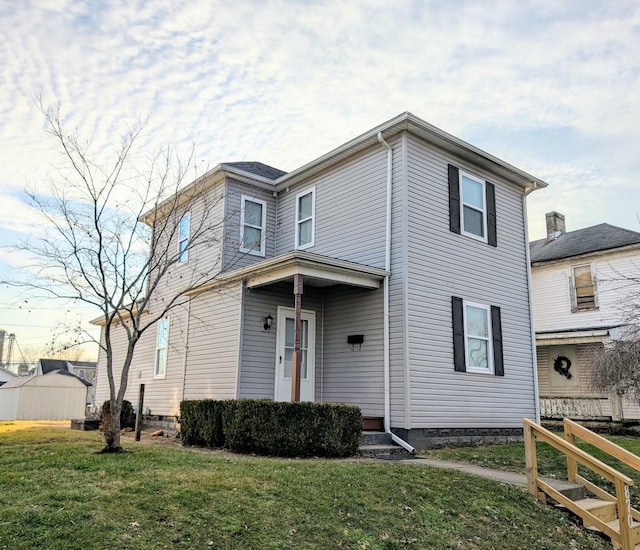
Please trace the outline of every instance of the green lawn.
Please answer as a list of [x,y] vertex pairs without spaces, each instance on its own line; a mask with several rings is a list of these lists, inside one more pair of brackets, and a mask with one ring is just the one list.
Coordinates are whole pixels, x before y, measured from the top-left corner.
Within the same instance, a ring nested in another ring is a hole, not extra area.
[[[421,455],[432,458],[464,462],[486,467],[525,473],[524,444],[504,444],[473,447],[443,449],[425,452]],[[537,442],[538,468],[540,475],[562,479],[567,479],[566,460],[563,454],[543,442]],[[592,446],[577,440],[577,445],[600,460],[612,466],[634,480],[636,485],[631,488],[632,503],[636,508],[640,508],[640,473],[617,460],[613,459]],[[640,439],[635,437],[607,436],[611,441],[635,454],[640,456]],[[580,465],[579,471],[584,477],[613,492],[612,485]]]
[[610,549],[610,543],[573,525],[565,514],[537,503],[521,489],[454,472],[387,462],[376,463],[344,460],[291,460],[229,456],[134,442],[127,443],[132,452],[120,455],[99,455],[94,452],[102,447],[98,434],[50,427],[14,430],[0,423],[0,549],[63,549],[256,548],[453,549]]

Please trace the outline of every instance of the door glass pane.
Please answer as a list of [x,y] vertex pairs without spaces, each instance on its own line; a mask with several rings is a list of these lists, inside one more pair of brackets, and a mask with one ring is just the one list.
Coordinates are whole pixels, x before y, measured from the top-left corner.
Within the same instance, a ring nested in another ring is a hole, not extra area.
[[286,320],[285,343],[285,346],[289,348],[294,348],[294,341],[295,335],[294,331],[295,319],[287,317]]
[[292,375],[292,364],[293,348],[285,348],[284,367],[284,379],[291,379]]

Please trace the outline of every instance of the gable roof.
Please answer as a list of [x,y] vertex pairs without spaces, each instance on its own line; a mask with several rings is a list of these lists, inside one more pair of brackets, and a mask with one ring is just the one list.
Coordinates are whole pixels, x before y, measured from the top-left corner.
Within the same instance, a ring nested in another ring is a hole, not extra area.
[[597,225],[565,233],[551,240],[545,238],[530,242],[530,258],[532,263],[544,262],[568,258],[607,250],[611,250],[632,245],[640,244],[640,233],[608,224],[604,223]]
[[506,179],[515,183],[526,189],[537,189],[548,187],[547,183],[480,149],[434,126],[409,112],[405,112],[376,127],[303,166],[279,178],[276,182],[276,187],[278,191],[301,180],[318,173],[328,167],[366,148],[379,143],[379,137],[386,139],[405,130],[410,132],[424,140]]

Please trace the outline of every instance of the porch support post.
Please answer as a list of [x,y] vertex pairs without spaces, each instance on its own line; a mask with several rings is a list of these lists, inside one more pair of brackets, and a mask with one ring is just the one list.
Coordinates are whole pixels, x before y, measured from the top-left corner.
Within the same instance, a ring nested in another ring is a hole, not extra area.
[[294,329],[294,348],[292,360],[291,402],[300,402],[301,359],[302,361],[301,350],[301,299],[303,292],[303,275],[295,273],[294,278],[295,316]]

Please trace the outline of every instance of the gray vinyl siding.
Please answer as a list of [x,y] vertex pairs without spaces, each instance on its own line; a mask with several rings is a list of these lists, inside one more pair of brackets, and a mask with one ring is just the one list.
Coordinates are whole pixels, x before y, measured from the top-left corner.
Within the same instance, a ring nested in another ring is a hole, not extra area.
[[[522,189],[450,156],[410,135],[409,139],[408,190],[409,215],[408,226],[408,321],[411,403],[411,427],[520,427],[523,418],[535,415],[532,344],[529,309],[522,200]],[[454,372],[452,334],[451,299],[453,294],[467,300],[501,307],[505,377],[468,373]],[[447,167],[449,162],[496,185],[497,248],[449,230]]]
[[[169,344],[167,358],[166,375],[164,379],[154,378],[156,347],[157,323],[150,327],[142,336],[135,349],[132,363],[130,368],[125,398],[137,407],[140,384],[145,384],[145,394],[144,409],[148,414],[165,416],[178,414],[182,391],[184,347],[186,332],[187,313],[185,307],[175,308],[168,316],[169,322]],[[113,359],[113,367],[117,391],[127,347],[127,338],[125,330],[121,327],[112,329]],[[101,350],[99,355],[96,385],[96,404],[99,408],[109,396],[109,389],[106,368],[105,352]],[[104,329],[101,339],[104,343]]]
[[407,160],[406,131],[399,138],[390,142],[393,152],[392,224],[391,241],[391,275],[389,279],[390,365],[390,425],[399,428],[408,428],[405,421],[409,407],[406,398],[407,389],[406,370],[407,359],[406,354],[406,307],[407,303],[406,288],[407,267],[406,263],[407,245],[406,231],[407,219],[407,209],[406,166]]
[[310,190],[315,186],[315,245],[304,250],[331,257],[343,259],[376,267],[384,268],[384,248],[386,193],[386,151],[381,145],[370,148],[306,181],[280,193],[278,199],[278,215],[277,254],[282,254],[295,249],[295,230],[296,196]]
[[236,387],[238,358],[239,354],[241,309],[242,305],[242,285],[238,283],[205,292],[194,297],[191,302],[189,330],[189,342],[185,378],[184,399],[231,399],[237,396]]
[[[224,240],[222,270],[227,271],[244,267],[274,256],[275,249],[275,227],[276,201],[272,192],[229,179],[226,184],[224,226]],[[265,236],[265,256],[240,251],[240,223],[241,199],[243,195],[251,199],[256,199],[266,202],[267,210]]]
[[[324,339],[323,354],[324,375],[322,383],[322,401],[347,403],[359,406],[364,416],[384,416],[383,340],[383,290],[366,290],[345,286],[337,286],[325,289],[324,310]],[[364,342],[359,350],[352,350],[347,341],[348,335],[360,335],[364,335]]]
[[[274,398],[276,340],[278,323],[277,310],[278,306],[294,308],[293,285],[288,282],[268,286],[245,290],[242,346],[238,393],[240,398]],[[315,400],[321,400],[320,390],[321,386],[322,360],[321,350],[322,342],[322,290],[306,286],[302,298],[302,310],[315,311],[316,325],[315,385]],[[263,327],[264,319],[269,312],[274,319],[272,328],[266,332]]]

